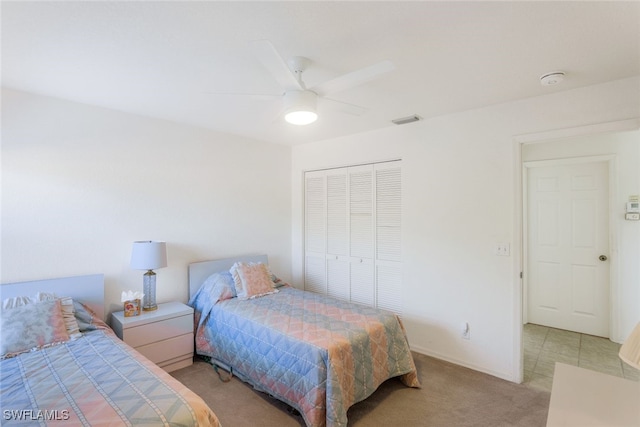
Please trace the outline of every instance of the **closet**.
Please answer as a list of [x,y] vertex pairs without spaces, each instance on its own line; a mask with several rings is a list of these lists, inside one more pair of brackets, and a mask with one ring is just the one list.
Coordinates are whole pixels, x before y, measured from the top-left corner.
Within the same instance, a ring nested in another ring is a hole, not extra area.
[[401,314],[402,304],[401,283],[401,160],[305,172],[305,216],[304,220],[305,240],[305,289],[345,300],[385,309]]

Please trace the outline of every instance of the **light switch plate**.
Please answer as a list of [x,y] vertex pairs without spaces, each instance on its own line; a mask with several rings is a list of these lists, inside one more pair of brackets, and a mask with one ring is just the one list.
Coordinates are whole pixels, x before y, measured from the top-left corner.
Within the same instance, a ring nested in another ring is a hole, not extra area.
[[510,244],[508,243],[498,243],[496,246],[495,254],[498,256],[510,256]]
[[640,213],[626,213],[625,215],[625,219],[628,220],[640,220]]

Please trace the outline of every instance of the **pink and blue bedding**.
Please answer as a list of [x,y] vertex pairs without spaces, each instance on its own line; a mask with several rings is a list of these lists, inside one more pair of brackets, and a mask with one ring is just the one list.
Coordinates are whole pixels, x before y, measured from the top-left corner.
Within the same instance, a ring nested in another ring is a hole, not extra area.
[[420,387],[415,366],[401,321],[395,314],[284,286],[278,288],[276,292],[245,300],[236,297],[231,276],[227,272],[215,274],[208,278],[190,302],[196,312],[196,352],[229,369],[242,380],[286,403],[300,412],[308,426],[347,426],[347,408],[369,396],[387,379],[397,376],[408,387]]
[[217,418],[200,398],[179,382],[121,341],[110,330],[100,329],[84,333],[81,338],[62,344],[24,353],[1,361],[0,374],[3,425],[43,425],[59,423],[66,425],[132,425],[167,426],[171,425],[194,426],[219,426]]
[[51,295],[41,301],[23,297],[5,300],[0,314],[1,343],[0,368],[0,399],[2,408],[1,421],[2,425],[128,426],[135,425],[164,426],[220,426],[217,417],[201,398],[128,345],[122,342],[108,326],[82,305],[68,297],[58,298]]

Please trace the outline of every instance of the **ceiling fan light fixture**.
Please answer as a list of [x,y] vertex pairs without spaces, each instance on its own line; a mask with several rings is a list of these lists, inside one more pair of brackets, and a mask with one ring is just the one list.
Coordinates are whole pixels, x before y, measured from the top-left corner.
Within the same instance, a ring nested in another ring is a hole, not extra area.
[[294,111],[290,112],[285,115],[285,119],[288,123],[296,125],[307,125],[312,123],[316,121],[318,116],[316,112],[310,111],[306,111],[303,110],[299,111]]
[[317,102],[317,95],[313,92],[306,90],[301,91],[289,91],[284,94],[285,112],[285,119],[288,123],[296,125],[307,125],[316,121],[318,117],[316,108]]

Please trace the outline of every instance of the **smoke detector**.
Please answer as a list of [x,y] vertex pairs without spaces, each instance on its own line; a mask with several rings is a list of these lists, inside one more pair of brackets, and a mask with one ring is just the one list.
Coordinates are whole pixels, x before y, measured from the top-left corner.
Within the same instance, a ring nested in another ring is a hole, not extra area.
[[561,71],[555,71],[543,74],[540,78],[540,81],[543,86],[550,86],[555,85],[561,83],[564,79],[565,73]]

